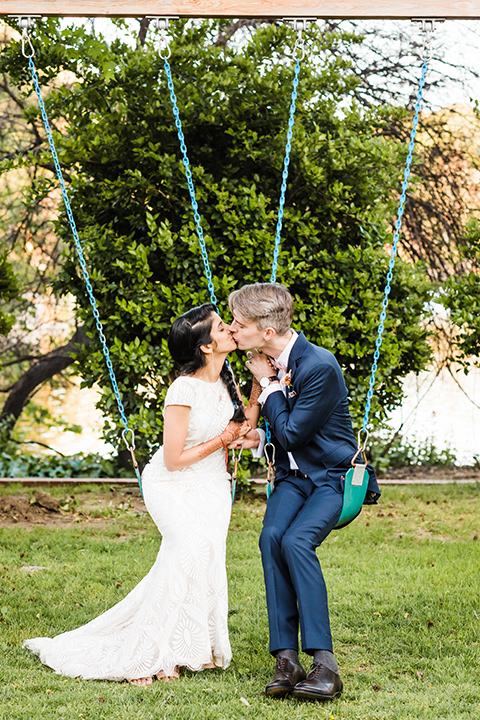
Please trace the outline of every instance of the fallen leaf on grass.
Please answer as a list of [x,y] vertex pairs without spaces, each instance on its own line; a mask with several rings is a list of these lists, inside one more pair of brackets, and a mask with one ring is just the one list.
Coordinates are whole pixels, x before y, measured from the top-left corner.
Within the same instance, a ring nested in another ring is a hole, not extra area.
[[46,570],[49,568],[42,566],[38,566],[32,565],[34,566],[25,565],[20,568],[21,571],[30,572],[37,572],[39,571]]
[[243,697],[241,697],[240,700],[243,704],[249,707],[250,705],[248,701]]

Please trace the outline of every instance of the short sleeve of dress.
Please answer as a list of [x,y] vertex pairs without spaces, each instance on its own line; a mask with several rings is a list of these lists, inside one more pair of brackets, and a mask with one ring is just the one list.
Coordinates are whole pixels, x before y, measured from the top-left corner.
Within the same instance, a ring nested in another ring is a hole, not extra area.
[[192,407],[195,397],[195,386],[186,377],[178,377],[167,390],[164,405],[164,409],[169,405],[179,405]]

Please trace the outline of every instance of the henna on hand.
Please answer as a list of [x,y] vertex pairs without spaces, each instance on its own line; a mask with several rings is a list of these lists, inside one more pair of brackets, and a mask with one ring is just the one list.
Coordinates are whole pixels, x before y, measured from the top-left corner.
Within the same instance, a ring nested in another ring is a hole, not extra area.
[[237,423],[233,421],[230,421],[225,429],[220,436],[223,444],[226,445],[242,437],[248,433],[251,427],[247,420],[241,423]]
[[197,449],[199,460],[204,458],[223,447],[225,448],[230,443],[240,438],[241,438],[249,432],[251,428],[250,424],[246,421],[238,423],[231,420],[223,432],[219,435],[197,446]]
[[258,380],[254,377],[253,377],[251,390],[249,400],[249,405],[254,405],[258,406],[259,404],[258,399],[262,391],[262,387],[260,385]]

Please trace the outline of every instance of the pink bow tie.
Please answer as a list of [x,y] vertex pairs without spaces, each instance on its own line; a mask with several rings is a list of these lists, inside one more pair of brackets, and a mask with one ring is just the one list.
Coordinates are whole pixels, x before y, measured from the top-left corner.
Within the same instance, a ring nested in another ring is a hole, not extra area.
[[284,365],[277,360],[273,358],[270,358],[273,365],[276,369],[285,373],[286,373],[287,370]]

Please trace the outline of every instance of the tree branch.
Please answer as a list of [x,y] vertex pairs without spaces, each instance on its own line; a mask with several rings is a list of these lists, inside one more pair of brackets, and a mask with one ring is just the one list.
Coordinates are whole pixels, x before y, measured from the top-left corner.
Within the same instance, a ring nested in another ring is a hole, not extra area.
[[90,340],[81,326],[76,331],[67,344],[50,352],[44,356],[24,373],[14,385],[9,394],[0,415],[0,424],[4,433],[10,434],[18,418],[34,392],[39,386],[72,364],[74,360],[73,353],[78,346],[88,346]]

